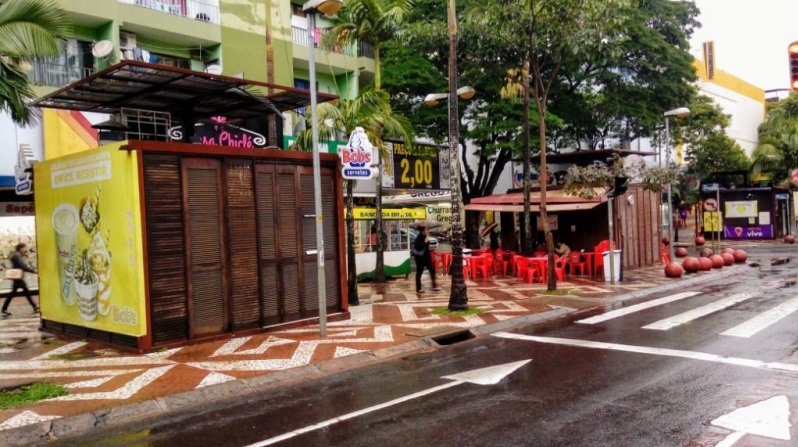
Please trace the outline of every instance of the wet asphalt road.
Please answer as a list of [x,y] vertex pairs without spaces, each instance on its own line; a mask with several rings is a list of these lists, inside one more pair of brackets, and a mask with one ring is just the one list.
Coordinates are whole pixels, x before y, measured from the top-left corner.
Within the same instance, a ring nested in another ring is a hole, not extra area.
[[[113,433],[98,433],[96,439],[77,439],[57,445],[244,446],[452,382],[441,377],[480,368],[532,359],[495,385],[459,384],[303,433],[273,444],[283,446],[495,446],[644,447],[716,445],[729,431],[711,427],[709,421],[734,410],[742,401],[747,404],[778,394],[786,394],[791,404],[798,406],[798,372],[691,358],[692,353],[708,353],[723,357],[798,364],[798,355],[792,356],[798,344],[798,312],[794,312],[747,338],[720,334],[798,296],[798,257],[783,265],[770,267],[768,260],[793,255],[787,248],[774,253],[750,251],[752,260],[763,256],[764,268],[751,267],[742,274],[711,283],[624,303],[624,307],[683,292],[701,292],[693,296],[595,324],[563,323],[557,327],[521,329],[513,332],[542,338],[535,340],[486,336],[446,346],[432,353],[420,354],[228,403],[228,407],[198,408],[193,416],[151,421]],[[750,298],[667,330],[651,330],[642,327],[740,293],[750,293]],[[657,351],[635,352],[608,349],[602,344],[590,347],[563,345],[561,339],[612,343],[622,348],[632,346],[686,351],[685,356],[665,356]],[[789,446],[798,444],[798,410],[791,409],[792,441],[779,441],[750,436],[741,446]]]

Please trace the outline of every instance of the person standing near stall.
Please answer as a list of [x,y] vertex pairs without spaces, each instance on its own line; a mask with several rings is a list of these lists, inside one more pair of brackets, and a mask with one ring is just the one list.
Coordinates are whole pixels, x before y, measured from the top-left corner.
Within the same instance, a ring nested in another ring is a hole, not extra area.
[[429,271],[431,278],[433,291],[438,291],[441,289],[437,286],[436,279],[436,274],[434,266],[432,262],[431,254],[429,246],[428,227],[419,227],[419,232],[412,244],[411,251],[416,263],[416,290],[418,294],[424,293],[421,284],[421,278],[425,267]]
[[[16,295],[17,290],[21,288],[24,295],[33,309],[34,313],[39,313],[39,308],[33,300],[30,292],[24,279],[20,274],[20,278],[14,278],[11,294],[6,298],[2,308],[2,316],[8,316],[12,315],[7,310],[12,300]],[[36,269],[29,266],[25,261],[24,257],[27,251],[27,247],[25,243],[20,243],[15,246],[15,251],[11,258],[13,269],[18,269],[24,272],[37,273]]]

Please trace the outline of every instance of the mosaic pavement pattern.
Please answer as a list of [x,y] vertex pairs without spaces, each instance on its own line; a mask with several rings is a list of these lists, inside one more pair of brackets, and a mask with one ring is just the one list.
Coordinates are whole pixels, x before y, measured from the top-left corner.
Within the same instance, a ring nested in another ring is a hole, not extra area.
[[[612,286],[587,279],[572,279],[558,284],[559,293],[555,296],[545,294],[546,285],[521,283],[514,278],[499,277],[477,282],[467,281],[470,307],[483,309],[481,314],[461,317],[434,315],[432,309],[446,307],[448,301],[449,277],[438,275],[442,291],[418,295],[414,291],[414,278],[391,280],[385,294],[377,295],[369,284],[360,284],[361,305],[350,308],[351,320],[328,323],[327,339],[318,338],[318,325],[209,342],[146,354],[130,354],[93,341],[66,341],[38,331],[38,319],[31,315],[0,320],[0,387],[8,388],[40,380],[63,385],[69,390],[68,395],[20,407],[0,410],[0,430],[181,392],[225,382],[388,347],[418,339],[417,335],[441,326],[469,328],[560,307],[591,307],[601,304],[601,299],[634,290],[652,287],[667,281],[660,267],[631,271],[622,284]],[[429,291],[429,278],[424,276],[424,285]]]

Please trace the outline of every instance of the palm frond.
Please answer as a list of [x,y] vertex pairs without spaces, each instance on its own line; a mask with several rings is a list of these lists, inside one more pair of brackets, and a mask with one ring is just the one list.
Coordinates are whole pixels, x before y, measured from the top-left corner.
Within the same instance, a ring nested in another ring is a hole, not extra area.
[[64,10],[58,6],[55,2],[47,0],[9,0],[0,4],[0,54],[16,58],[48,57],[58,55],[61,49],[59,40],[68,37],[71,33],[71,26]]

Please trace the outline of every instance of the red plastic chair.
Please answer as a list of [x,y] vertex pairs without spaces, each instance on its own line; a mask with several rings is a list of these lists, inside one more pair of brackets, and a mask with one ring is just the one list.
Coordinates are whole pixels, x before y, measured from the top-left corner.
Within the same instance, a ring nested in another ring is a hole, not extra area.
[[518,280],[524,280],[529,264],[528,260],[526,257],[519,255],[513,255],[513,261],[515,268],[516,275]]
[[555,265],[554,263],[555,270],[555,274],[558,281],[564,281],[566,276],[565,268],[569,261],[567,257],[561,257],[555,254],[554,259],[555,257]]
[[592,275],[595,277],[600,269],[603,273],[603,257],[602,253],[610,250],[610,245],[609,240],[604,240],[598,243],[594,248],[593,256],[594,256],[593,270]]
[[567,258],[568,262],[567,263],[571,275],[574,275],[577,270],[579,271],[579,275],[582,276],[585,274],[585,270],[587,266],[587,262],[582,259],[582,254],[579,252],[570,252]]
[[666,266],[670,264],[670,255],[668,246],[662,243],[660,243],[660,256],[663,263]]

